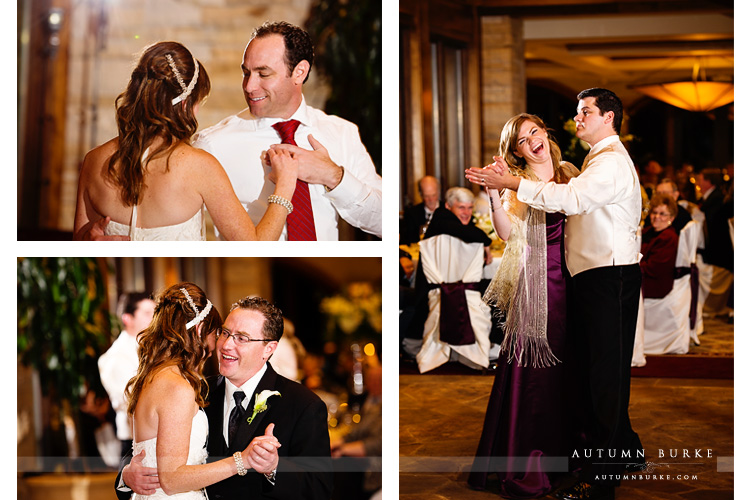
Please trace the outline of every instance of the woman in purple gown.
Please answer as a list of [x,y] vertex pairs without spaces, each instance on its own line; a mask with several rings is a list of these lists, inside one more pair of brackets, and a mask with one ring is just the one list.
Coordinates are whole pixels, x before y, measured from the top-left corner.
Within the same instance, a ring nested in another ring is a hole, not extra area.
[[[483,430],[469,480],[470,487],[484,489],[491,474],[498,474],[500,495],[509,498],[536,498],[550,493],[566,471],[572,433],[566,424],[566,381],[571,363],[567,363],[569,349],[566,334],[566,304],[564,248],[563,244],[565,215],[557,213],[546,214],[517,200],[515,191],[494,189],[494,175],[499,175],[497,163],[484,168],[481,177],[473,170],[467,171],[467,178],[486,187],[491,201],[493,225],[500,238],[506,241],[506,247],[499,267],[483,298],[504,318],[504,337],[495,380],[490,397]],[[575,167],[561,160],[561,153],[541,119],[535,115],[521,114],[510,119],[503,128],[500,143],[500,153],[512,172],[528,179],[564,183],[579,173]]]

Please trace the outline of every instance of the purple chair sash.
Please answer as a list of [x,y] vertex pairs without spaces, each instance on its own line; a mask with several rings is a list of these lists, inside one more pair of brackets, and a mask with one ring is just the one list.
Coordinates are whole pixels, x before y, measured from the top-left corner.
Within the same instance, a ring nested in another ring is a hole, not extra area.
[[699,272],[696,264],[692,263],[689,267],[675,267],[675,280],[689,274],[690,276],[691,298],[689,317],[690,319],[690,327],[691,329],[695,328],[697,317],[697,308],[699,285]]
[[691,298],[690,313],[690,327],[691,329],[695,328],[697,317],[697,309],[699,286],[699,273],[697,265],[693,262],[690,267]]
[[450,345],[464,345],[473,344],[476,340],[470,320],[468,304],[466,298],[465,290],[474,290],[479,291],[479,282],[470,283],[460,282],[433,284],[430,288],[440,288],[441,293],[440,302],[440,340]]

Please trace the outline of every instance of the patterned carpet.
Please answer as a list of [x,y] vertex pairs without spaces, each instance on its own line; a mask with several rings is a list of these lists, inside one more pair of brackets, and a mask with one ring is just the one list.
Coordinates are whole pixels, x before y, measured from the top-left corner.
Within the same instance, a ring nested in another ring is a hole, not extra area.
[[[705,333],[699,337],[700,346],[692,346],[686,355],[647,356],[647,366],[632,369],[630,416],[633,427],[639,434],[649,462],[654,462],[654,473],[623,483],[617,492],[617,500],[731,500],[734,496],[734,325],[725,319],[705,319]],[[484,418],[484,413],[493,379],[482,375],[494,375],[493,371],[472,370],[458,363],[448,363],[426,374],[419,375],[415,361],[402,360],[400,370],[400,449],[399,499],[404,500],[499,500],[497,480],[488,484],[488,491],[473,491],[466,483]],[[684,451],[703,450],[700,460],[683,458]],[[711,449],[711,458],[705,458],[707,449]],[[673,451],[678,458],[669,458]],[[663,451],[667,458],[659,458]]]
[[687,355],[718,356],[734,356],[734,327],[733,323],[729,323],[726,317],[721,319],[716,318],[714,319],[704,318],[704,333],[699,336],[700,346],[691,345],[690,350]]

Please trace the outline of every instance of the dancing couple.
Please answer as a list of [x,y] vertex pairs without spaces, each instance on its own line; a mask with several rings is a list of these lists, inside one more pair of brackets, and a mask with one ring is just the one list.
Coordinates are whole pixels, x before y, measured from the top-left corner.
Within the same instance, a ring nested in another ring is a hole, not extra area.
[[[509,498],[538,498],[554,492],[561,499],[613,499],[624,466],[621,451],[635,458],[627,467],[637,470],[643,464],[641,443],[629,420],[630,372],[641,280],[637,234],[641,213],[641,190],[635,167],[619,137],[623,111],[620,99],[610,90],[595,88],[580,92],[575,120],[577,137],[592,146],[580,171],[562,160],[560,150],[540,117],[523,113],[508,120],[502,131],[499,154],[489,166],[465,170],[467,179],[486,188],[490,198],[493,224],[498,235],[507,242],[502,262],[484,297],[503,320],[504,336],[502,352],[469,482],[472,488],[485,489],[490,474],[498,475],[500,495]],[[588,449],[618,450],[618,458],[593,461],[584,458]]]
[[205,240],[204,206],[209,213],[220,238],[232,240],[338,240],[338,218],[377,236],[381,236],[381,180],[360,138],[356,125],[306,105],[302,90],[310,72],[314,57],[312,40],[307,32],[286,22],[265,23],[253,33],[242,58],[242,89],[248,108],[195,135],[198,125],[196,114],[212,88],[205,68],[184,45],[174,42],[160,42],[145,48],[124,92],[115,100],[118,136],[87,153],[80,171],[74,227],[74,240]]
[[[260,297],[247,297],[233,305],[223,324],[221,316],[199,287],[191,283],[179,283],[168,288],[157,297],[153,321],[139,336],[139,370],[127,385],[128,412],[133,422],[133,455],[122,458],[124,467],[116,482],[117,498],[139,500],[169,498],[184,500],[261,499],[329,499],[333,490],[326,406],[320,399],[302,385],[278,375],[268,363],[283,333],[283,318],[279,309]],[[207,381],[202,374],[203,366],[214,350],[218,353],[220,376]]]

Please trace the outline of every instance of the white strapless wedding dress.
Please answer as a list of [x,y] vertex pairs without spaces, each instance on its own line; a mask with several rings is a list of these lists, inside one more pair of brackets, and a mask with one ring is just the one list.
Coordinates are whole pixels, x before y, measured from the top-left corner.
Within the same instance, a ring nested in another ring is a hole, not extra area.
[[[208,453],[206,447],[208,432],[208,420],[205,412],[201,409],[196,414],[193,419],[190,437],[189,452],[187,461],[187,465],[198,465],[206,463]],[[151,500],[158,499],[181,500],[207,500],[207,496],[204,490],[179,493],[172,495],[168,495],[159,487],[154,494],[146,495],[133,494],[131,500]],[[142,466],[151,467],[157,467],[156,453],[156,437],[145,441],[133,443],[133,456],[145,449],[146,453]]]
[[113,221],[109,222],[105,229],[105,234],[110,235],[129,236],[131,241],[206,241],[204,216],[202,207],[195,215],[186,221],[174,225],[151,228],[141,228],[136,226],[137,218],[137,207],[133,205],[130,224],[124,224]]

